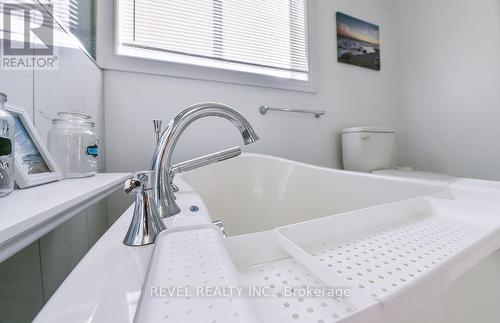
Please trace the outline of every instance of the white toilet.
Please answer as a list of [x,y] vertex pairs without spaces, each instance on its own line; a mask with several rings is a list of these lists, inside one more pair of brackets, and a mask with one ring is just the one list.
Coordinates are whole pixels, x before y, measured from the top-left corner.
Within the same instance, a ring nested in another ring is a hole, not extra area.
[[342,149],[344,169],[352,171],[367,172],[376,173],[382,175],[393,176],[436,181],[443,182],[448,182],[453,181],[454,177],[447,175],[429,172],[415,171],[408,167],[396,167],[395,162],[395,131],[389,128],[375,127],[354,127],[342,129]]

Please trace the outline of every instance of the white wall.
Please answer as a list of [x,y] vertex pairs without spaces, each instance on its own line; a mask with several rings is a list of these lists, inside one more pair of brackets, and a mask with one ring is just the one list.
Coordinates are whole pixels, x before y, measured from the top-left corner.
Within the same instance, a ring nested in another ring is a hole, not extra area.
[[395,2],[395,14],[397,18],[398,100],[398,151],[401,165],[411,165],[418,169],[448,173],[455,175],[500,180],[500,174],[500,60],[500,0],[477,0],[473,1],[459,0],[406,0]]
[[[168,120],[188,105],[202,101],[216,101],[232,105],[248,118],[260,137],[260,141],[244,148],[244,150],[280,156],[315,164],[334,167],[341,167],[341,158],[339,142],[339,132],[343,127],[359,125],[377,125],[394,127],[395,123],[394,89],[395,85],[394,26],[390,1],[378,0],[369,1],[337,0],[315,0],[316,6],[319,79],[319,91],[315,93],[291,91],[154,75],[106,70],[104,79],[105,99],[107,156],[106,165],[108,171],[130,171],[148,168],[154,145],[151,119],[158,118]],[[378,72],[354,66],[337,63],[335,14],[337,10],[381,25],[381,55],[382,71]],[[175,156],[177,161],[243,143],[231,124],[223,120],[212,119],[200,121],[192,126],[180,141]],[[264,117],[256,110],[263,104],[273,106],[289,106],[306,109],[324,109],[328,113],[318,120],[311,116],[268,112]]]

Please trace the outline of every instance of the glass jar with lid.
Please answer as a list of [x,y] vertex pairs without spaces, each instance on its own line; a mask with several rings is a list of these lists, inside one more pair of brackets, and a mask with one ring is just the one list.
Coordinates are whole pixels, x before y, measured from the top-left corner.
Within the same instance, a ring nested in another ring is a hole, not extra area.
[[92,176],[96,173],[97,169],[99,139],[97,135],[94,131],[95,125],[91,120],[89,115],[73,112],[59,112],[57,118],[53,120],[53,126],[48,135],[48,148],[52,156],[61,170],[65,178],[75,178]]

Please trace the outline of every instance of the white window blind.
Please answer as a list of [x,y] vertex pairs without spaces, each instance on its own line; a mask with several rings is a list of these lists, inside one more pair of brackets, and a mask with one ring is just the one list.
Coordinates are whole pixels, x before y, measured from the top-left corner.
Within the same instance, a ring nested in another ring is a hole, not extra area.
[[305,80],[309,79],[306,13],[306,0],[122,0],[118,0],[118,54],[226,69],[268,75],[292,79]]
[[[58,22],[68,29],[78,27],[78,22],[77,18],[78,14],[77,7],[79,0],[54,0],[38,2],[37,0],[14,0],[4,1],[0,0],[0,38],[7,36],[2,34],[2,31],[8,33],[11,40],[18,42],[22,42],[26,41],[25,33],[28,32],[29,38],[35,48],[43,48],[47,46],[29,29],[41,26],[44,18],[42,12],[47,15],[44,17],[52,20],[52,16],[56,17]],[[63,47],[75,47],[75,45],[62,34],[60,29],[53,24],[49,32],[52,34],[52,45]],[[4,30],[4,20],[9,13],[10,25],[8,30]],[[3,12],[4,7],[12,9],[7,12]],[[28,23],[28,31],[25,29]],[[49,3],[52,7],[50,10]]]
[[79,2],[82,0],[52,0],[53,10],[54,15],[63,26],[69,30],[74,29],[79,29]]

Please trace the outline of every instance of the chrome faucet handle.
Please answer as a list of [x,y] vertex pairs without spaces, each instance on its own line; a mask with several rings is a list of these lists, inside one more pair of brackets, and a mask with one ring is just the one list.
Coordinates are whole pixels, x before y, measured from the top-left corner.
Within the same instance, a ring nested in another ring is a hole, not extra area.
[[175,183],[171,182],[170,184],[174,193],[179,192],[180,189],[179,188]]
[[158,119],[153,119],[153,122],[155,135],[156,145],[160,141],[162,128],[162,120]]
[[134,210],[133,216],[128,230],[123,241],[124,244],[128,246],[142,246],[154,243],[157,234],[166,229],[166,226],[160,218],[157,211],[154,199],[151,179],[154,175],[153,171],[136,172],[133,177],[125,181],[124,190],[127,193],[135,193],[136,195]]
[[123,188],[125,192],[126,193],[128,194],[132,192],[136,192],[139,187],[140,189],[141,183],[137,178],[131,178],[127,180],[126,180]]
[[186,161],[176,164],[171,166],[171,178],[173,179],[175,175],[184,172],[196,169],[197,168],[216,163],[239,156],[241,153],[241,148],[237,146],[209,154]]
[[178,192],[179,188],[173,181],[175,175],[184,172],[208,165],[214,163],[220,162],[240,155],[241,151],[240,147],[235,147],[223,150],[213,153],[196,158],[176,164],[171,167],[169,178],[171,188],[174,193]]

